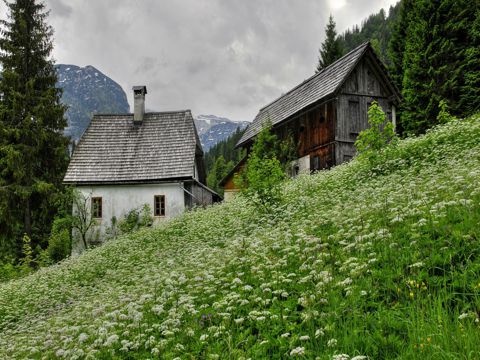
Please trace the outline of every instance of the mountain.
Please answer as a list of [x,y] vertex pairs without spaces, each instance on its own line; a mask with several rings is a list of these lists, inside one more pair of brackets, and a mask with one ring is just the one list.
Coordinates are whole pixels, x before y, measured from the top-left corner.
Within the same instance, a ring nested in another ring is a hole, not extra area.
[[235,133],[237,129],[243,130],[248,126],[249,122],[243,121],[236,122],[226,118],[213,115],[200,115],[196,117],[195,122],[203,149],[206,152],[213,146],[221,141],[226,139]]
[[90,122],[93,113],[126,113],[130,112],[129,106],[126,95],[120,85],[94,67],[92,66],[81,67],[73,65],[60,64],[56,66],[58,77],[58,81],[57,85],[63,89],[62,103],[68,106],[66,115],[68,122],[68,126],[65,130],[65,134],[78,141]]
[[[92,66],[81,67],[73,65],[60,64],[56,66],[58,77],[57,86],[63,89],[62,103],[68,106],[67,114],[68,126],[65,130],[65,134],[78,141],[90,122],[92,115],[96,113],[129,113],[130,109],[125,92],[120,85],[97,69]],[[220,141],[226,139],[235,132],[237,128],[244,129],[249,123],[245,121],[235,122],[227,118],[210,115],[199,115],[195,120],[200,139],[205,152]]]
[[278,203],[269,208],[240,196],[226,203],[192,211],[159,226],[134,232],[21,279],[0,284],[0,359],[145,359],[149,358],[234,359],[287,359],[478,359],[479,349],[480,250],[478,244],[480,237],[480,120],[478,116],[445,124],[420,137],[404,140],[371,158],[357,158],[346,164],[308,176],[301,176],[284,184]]

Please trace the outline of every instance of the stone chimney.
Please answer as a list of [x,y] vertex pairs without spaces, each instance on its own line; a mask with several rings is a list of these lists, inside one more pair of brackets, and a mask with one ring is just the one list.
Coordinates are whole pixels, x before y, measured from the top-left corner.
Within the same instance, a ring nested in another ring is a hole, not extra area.
[[147,92],[146,86],[133,86],[134,98],[134,124],[138,125],[142,124],[144,118],[145,110],[145,96]]

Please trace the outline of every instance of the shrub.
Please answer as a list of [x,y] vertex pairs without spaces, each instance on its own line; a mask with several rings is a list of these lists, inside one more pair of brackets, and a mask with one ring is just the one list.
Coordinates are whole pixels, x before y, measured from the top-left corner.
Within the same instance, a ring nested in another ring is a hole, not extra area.
[[51,234],[48,240],[48,246],[47,250],[48,256],[53,262],[57,262],[62,260],[70,255],[71,251],[71,234],[72,224],[71,219],[67,217],[68,218],[58,218],[54,220],[52,227]]
[[360,132],[355,143],[355,146],[359,155],[362,156],[372,157],[380,150],[390,143],[395,143],[397,139],[392,123],[386,120],[385,114],[376,101],[373,101],[368,111],[368,122],[370,126],[369,128]]
[[267,124],[257,136],[250,153],[244,170],[235,180],[236,184],[240,187],[242,193],[246,196],[258,203],[265,206],[278,200],[280,193],[279,185],[285,178],[285,172],[279,160],[282,156],[285,147],[271,131],[271,125]]

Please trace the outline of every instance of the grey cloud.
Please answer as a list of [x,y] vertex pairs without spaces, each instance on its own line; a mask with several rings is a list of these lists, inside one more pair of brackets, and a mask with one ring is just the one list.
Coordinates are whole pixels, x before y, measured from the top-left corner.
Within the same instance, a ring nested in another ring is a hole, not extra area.
[[65,4],[62,0],[48,0],[47,5],[50,10],[51,8],[51,15],[54,17],[58,16],[59,17],[63,17],[67,18],[72,14],[73,8],[69,5]]
[[[257,1],[195,0],[101,0],[47,0],[47,6],[52,9],[50,21],[55,30],[55,57],[59,63],[72,63],[82,66],[91,64],[121,84],[130,100],[131,85],[146,84],[148,88],[147,107],[155,110],[191,108],[194,114],[211,113],[239,120],[252,120],[259,108],[313,74],[319,47],[324,37],[324,27],[332,10],[329,6],[330,0],[261,0]],[[395,0],[348,0],[344,7],[333,11],[339,30],[360,22],[365,16]]]

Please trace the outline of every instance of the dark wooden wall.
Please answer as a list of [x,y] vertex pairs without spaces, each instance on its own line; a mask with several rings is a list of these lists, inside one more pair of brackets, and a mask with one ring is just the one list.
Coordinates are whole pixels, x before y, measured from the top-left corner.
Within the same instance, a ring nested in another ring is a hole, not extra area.
[[310,154],[310,166],[311,170],[317,170],[329,167],[333,165],[334,158],[333,143],[335,139],[335,124],[336,110],[335,101],[331,100],[320,104],[315,104],[280,127],[275,131],[282,140],[291,135],[297,147],[298,157],[303,157]]
[[392,121],[392,103],[390,99],[393,94],[388,89],[383,79],[372,64],[372,60],[367,55],[356,67],[347,80],[341,90],[337,98],[337,122],[335,138],[337,145],[335,151],[335,163],[340,164],[351,159],[355,154],[355,150],[354,143],[359,133],[368,127],[368,108],[375,99]]

